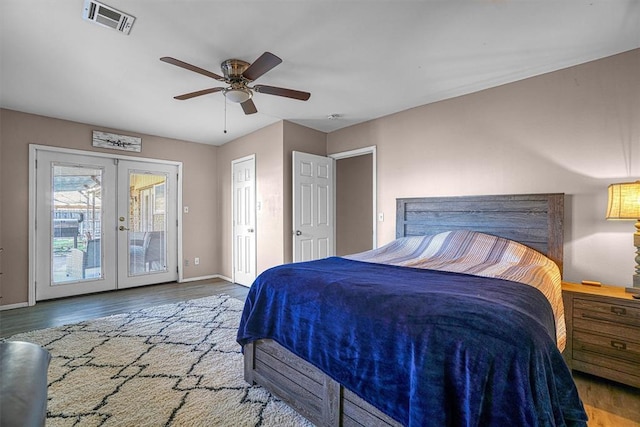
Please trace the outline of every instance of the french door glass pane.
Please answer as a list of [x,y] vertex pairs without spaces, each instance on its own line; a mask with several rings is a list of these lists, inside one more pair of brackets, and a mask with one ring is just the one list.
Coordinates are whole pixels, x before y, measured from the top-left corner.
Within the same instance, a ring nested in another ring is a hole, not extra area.
[[167,226],[166,222],[167,214],[167,176],[163,174],[156,174],[129,172],[129,219],[128,223],[129,261],[129,275],[133,276],[167,271],[166,258],[166,237]]
[[97,168],[58,164],[54,164],[52,170],[52,229],[51,244],[52,285],[61,284],[76,281],[95,279],[103,278],[101,233],[102,225],[102,185],[103,169]]

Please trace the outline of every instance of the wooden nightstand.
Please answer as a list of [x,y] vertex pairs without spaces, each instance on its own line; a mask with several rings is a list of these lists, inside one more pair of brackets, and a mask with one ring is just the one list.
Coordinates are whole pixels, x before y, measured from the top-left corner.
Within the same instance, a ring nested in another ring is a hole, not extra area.
[[640,300],[636,300],[621,287],[603,286],[599,287],[563,282],[562,286],[567,332],[567,342],[564,355],[570,367],[575,370],[585,372],[635,387],[640,388]]

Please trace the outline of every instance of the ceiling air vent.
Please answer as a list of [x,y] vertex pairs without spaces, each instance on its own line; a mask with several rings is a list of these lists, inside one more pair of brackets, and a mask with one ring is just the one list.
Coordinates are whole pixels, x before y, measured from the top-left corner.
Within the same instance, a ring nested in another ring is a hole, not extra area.
[[105,5],[93,0],[85,0],[83,8],[83,19],[94,22],[97,24],[114,29],[128,35],[136,18],[134,17],[123,13],[109,6]]

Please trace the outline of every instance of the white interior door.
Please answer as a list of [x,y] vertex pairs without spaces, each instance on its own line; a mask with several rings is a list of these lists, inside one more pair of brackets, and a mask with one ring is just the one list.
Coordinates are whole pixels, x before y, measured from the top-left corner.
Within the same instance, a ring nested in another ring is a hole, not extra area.
[[255,189],[256,184],[255,173],[255,156],[232,161],[233,227],[233,282],[246,286],[251,286],[256,277],[256,212]]
[[334,193],[334,162],[331,158],[293,151],[293,262],[313,260],[335,255]]
[[118,160],[117,240],[118,256],[118,289],[155,283],[175,281],[178,277],[177,262],[177,184],[178,166],[169,164],[159,164],[125,160]]

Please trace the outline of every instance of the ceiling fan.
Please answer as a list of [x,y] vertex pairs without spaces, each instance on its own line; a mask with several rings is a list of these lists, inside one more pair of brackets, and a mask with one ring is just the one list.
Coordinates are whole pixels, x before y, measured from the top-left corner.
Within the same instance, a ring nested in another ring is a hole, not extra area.
[[280,58],[269,52],[265,52],[252,63],[236,59],[229,59],[222,62],[221,67],[224,77],[198,67],[170,57],[161,57],[161,61],[204,75],[229,85],[225,87],[214,87],[173,97],[179,100],[184,100],[216,92],[223,92],[227,100],[236,103],[240,103],[245,114],[256,114],[257,109],[252,99],[254,92],[280,96],[305,101],[310,98],[311,93],[265,85],[248,85],[282,62]]

